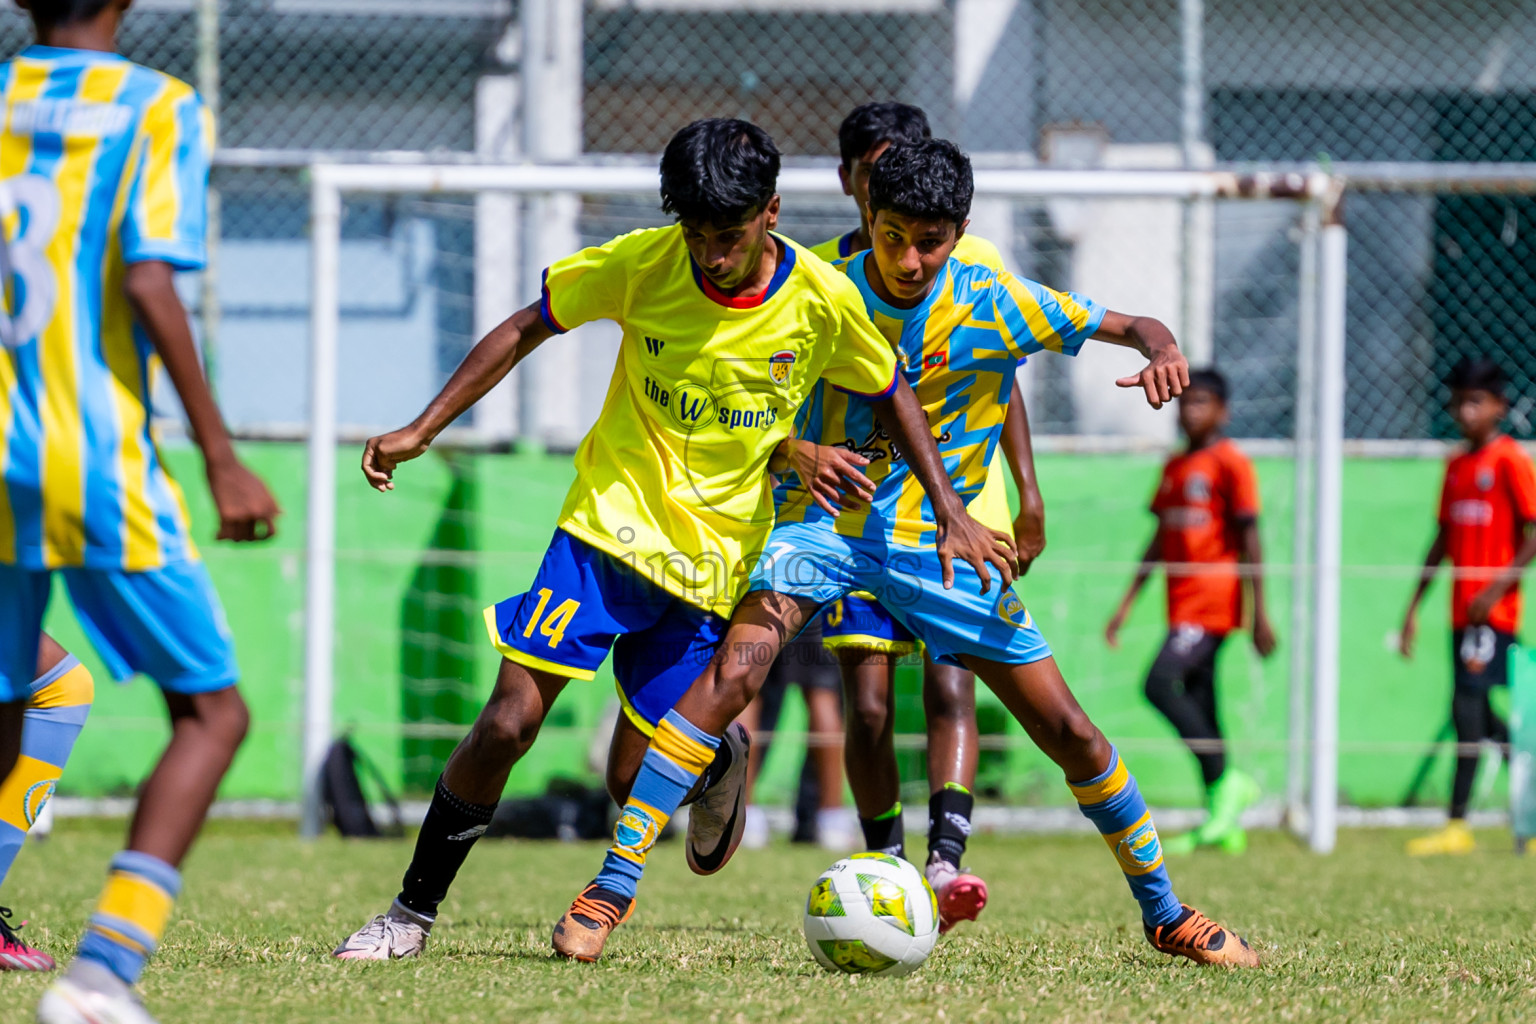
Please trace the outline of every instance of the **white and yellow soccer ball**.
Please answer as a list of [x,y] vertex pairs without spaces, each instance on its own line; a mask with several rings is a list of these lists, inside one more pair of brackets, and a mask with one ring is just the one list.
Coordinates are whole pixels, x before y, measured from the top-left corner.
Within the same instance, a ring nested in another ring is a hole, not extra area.
[[817,879],[808,897],[803,922],[804,937],[815,960],[828,970],[841,973],[898,976],[908,974],[922,965],[934,947],[938,932],[937,898],[920,870],[901,858],[879,853],[859,853],[835,863]]

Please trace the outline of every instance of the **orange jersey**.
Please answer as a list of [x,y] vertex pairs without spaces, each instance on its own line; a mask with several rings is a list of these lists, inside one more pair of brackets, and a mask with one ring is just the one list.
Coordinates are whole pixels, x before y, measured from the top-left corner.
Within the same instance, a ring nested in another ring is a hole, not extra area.
[[[1536,469],[1529,455],[1510,437],[1501,435],[1480,449],[1453,456],[1448,463],[1440,501],[1439,522],[1446,534],[1448,556],[1456,569],[1501,568],[1511,565],[1529,524],[1536,521]],[[1492,609],[1488,624],[1498,631],[1517,633],[1523,603],[1517,582]],[[1463,578],[1459,572],[1452,591],[1453,628],[1466,627],[1468,603],[1490,582],[1487,578]]]
[[1167,566],[1167,612],[1170,625],[1196,625],[1216,634],[1237,630],[1242,620],[1242,581],[1237,569],[1241,547],[1240,524],[1259,515],[1260,503],[1255,472],[1251,462],[1231,440],[1223,439],[1206,448],[1173,456],[1166,464],[1150,510],[1158,516],[1162,557]]

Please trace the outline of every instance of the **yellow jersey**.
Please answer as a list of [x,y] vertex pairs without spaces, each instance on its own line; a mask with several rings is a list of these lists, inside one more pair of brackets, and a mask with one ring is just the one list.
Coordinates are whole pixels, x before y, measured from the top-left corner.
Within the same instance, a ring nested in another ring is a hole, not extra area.
[[[993,459],[989,464],[986,482],[981,492],[968,508],[969,514],[984,526],[1012,535],[1013,518],[1008,499],[1004,459]],[[983,266],[1000,273],[1006,272],[1001,253],[993,243],[975,234],[963,234],[955,246],[950,257],[965,263]],[[852,247],[856,230],[827,240],[809,249],[812,253],[830,262],[853,255]]]
[[740,595],[775,520],[768,461],[775,447],[790,433],[797,411],[820,380],[867,398],[890,395],[896,385],[896,355],[866,314],[864,298],[846,275],[777,234],[780,260],[770,285],[757,297],[725,297],[703,276],[684,244],[680,226],[635,231],[557,262],[546,271],[542,310],[548,326],[559,333],[597,318],[617,321],[624,334],[603,409],[575,455],[577,474],[560,515],[558,527],[609,553],[669,592],[707,610],[728,616]]

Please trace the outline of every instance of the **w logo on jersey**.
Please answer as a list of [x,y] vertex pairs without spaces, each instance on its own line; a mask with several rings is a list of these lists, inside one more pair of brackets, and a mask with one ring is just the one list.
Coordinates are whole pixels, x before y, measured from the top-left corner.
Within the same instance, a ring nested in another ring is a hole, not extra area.
[[787,382],[792,367],[796,358],[795,354],[788,350],[783,350],[773,354],[769,359],[769,372],[770,378],[774,383],[782,385]]
[[651,356],[656,357],[660,355],[666,343],[664,340],[649,336],[644,336],[644,340],[647,350]]
[[672,394],[671,408],[675,417],[682,426],[691,430],[714,419],[716,402],[714,396],[702,386],[690,383],[678,385]]

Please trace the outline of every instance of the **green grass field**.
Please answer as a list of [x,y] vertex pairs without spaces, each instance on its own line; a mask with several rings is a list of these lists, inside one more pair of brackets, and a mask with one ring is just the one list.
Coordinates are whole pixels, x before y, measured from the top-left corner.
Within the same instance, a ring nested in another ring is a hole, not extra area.
[[[798,930],[805,891],[832,857],[816,849],[783,845],[742,853],[723,874],[703,880],[689,874],[677,842],[658,847],[636,917],[615,934],[608,957],[595,967],[551,960],[548,945],[551,924],[599,864],[599,846],[482,841],[458,881],[423,960],[382,964],[341,964],[327,957],[337,940],[389,902],[409,853],[401,842],[299,844],[282,826],[214,822],[187,865],[185,897],[143,985],[151,1007],[166,1024],[177,1022],[401,1022],[935,1020],[1128,1021],[1482,1021],[1530,1019],[1536,984],[1536,861],[1511,856],[1507,832],[1485,832],[1481,851],[1464,859],[1419,862],[1402,855],[1402,832],[1345,831],[1332,858],[1314,858],[1282,835],[1259,834],[1244,859],[1212,854],[1173,864],[1179,894],[1243,931],[1267,960],[1259,972],[1214,972],[1156,954],[1145,944],[1127,890],[1103,844],[1092,836],[977,837],[969,861],[990,880],[992,902],[980,921],[941,941],[925,968],[905,979],[828,976],[811,961]],[[121,840],[120,822],[64,821],[54,839],[24,850],[4,898],[33,923],[23,934],[56,954],[69,948],[91,907],[106,862]],[[25,1021],[45,979],[10,975],[3,1021]]]

